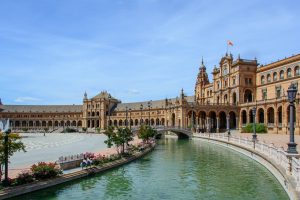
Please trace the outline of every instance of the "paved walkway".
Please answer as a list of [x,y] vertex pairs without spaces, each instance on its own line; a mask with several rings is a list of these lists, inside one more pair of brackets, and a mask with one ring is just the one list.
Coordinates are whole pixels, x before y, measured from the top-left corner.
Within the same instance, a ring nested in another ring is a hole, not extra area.
[[[288,144],[290,135],[276,134],[257,134],[257,136],[258,140],[263,141],[266,143],[270,144],[272,143],[277,147],[282,147],[286,150],[288,146],[287,147],[287,142]],[[234,136],[240,136],[242,137],[251,139],[252,138],[252,134],[248,133],[235,133],[237,132],[231,134]],[[298,144],[297,147],[298,152],[300,153],[300,137],[299,135],[295,135],[295,142]]]

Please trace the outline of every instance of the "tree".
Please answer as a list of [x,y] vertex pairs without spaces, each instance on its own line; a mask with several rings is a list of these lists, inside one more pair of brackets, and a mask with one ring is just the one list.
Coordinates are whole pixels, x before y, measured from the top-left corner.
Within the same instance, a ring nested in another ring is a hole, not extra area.
[[138,132],[138,137],[147,143],[148,143],[149,139],[155,136],[156,132],[156,129],[155,131],[152,127],[143,125],[141,126],[140,127],[140,128]]
[[[21,151],[26,152],[25,147],[26,146],[22,143],[20,135],[16,133],[10,133],[8,139],[8,158],[9,158],[16,152]],[[5,162],[5,155],[4,153],[5,145],[4,143],[5,133],[0,133],[0,181],[2,177],[2,174]]]
[[132,131],[128,128],[123,128],[117,127],[119,128],[111,127],[111,126],[107,128],[107,130],[103,133],[107,136],[107,140],[104,141],[105,145],[106,143],[109,149],[110,148],[113,146],[115,146],[118,154],[120,154],[120,152],[124,153],[125,147],[124,149],[125,144],[129,146],[129,142],[133,140],[133,135]]

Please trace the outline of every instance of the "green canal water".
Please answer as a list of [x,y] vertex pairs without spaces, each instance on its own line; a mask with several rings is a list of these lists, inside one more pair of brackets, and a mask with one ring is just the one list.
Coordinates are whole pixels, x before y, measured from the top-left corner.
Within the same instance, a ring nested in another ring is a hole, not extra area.
[[289,199],[284,190],[272,174],[265,168],[256,162],[236,152],[220,146],[197,140],[179,140],[172,138],[159,140],[157,148],[154,151],[137,161],[95,176],[83,179],[19,197],[14,199],[51,200],[57,199],[62,200],[89,200],[100,199],[107,200],[111,199],[122,200],[137,200],[182,199],[186,200],[193,199],[197,200],[201,199],[218,200],[280,200]]

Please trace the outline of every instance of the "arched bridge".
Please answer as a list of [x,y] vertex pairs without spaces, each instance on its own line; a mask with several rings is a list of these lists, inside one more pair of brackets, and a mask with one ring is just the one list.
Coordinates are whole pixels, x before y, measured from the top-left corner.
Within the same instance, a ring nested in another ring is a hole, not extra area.
[[160,138],[164,133],[165,135],[165,132],[170,131],[174,133],[178,136],[179,139],[183,139],[190,138],[192,137],[192,133],[190,129],[188,129],[177,127],[153,127],[157,132],[157,134],[155,136],[156,139]]

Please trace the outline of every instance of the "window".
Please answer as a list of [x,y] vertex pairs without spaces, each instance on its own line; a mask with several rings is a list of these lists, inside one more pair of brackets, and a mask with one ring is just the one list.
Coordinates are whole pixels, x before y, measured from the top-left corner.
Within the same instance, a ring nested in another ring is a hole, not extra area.
[[267,89],[262,89],[262,99],[265,100],[267,99]]
[[292,77],[291,70],[291,68],[288,68],[287,71],[287,76],[288,78]]
[[296,66],[294,70],[294,74],[295,76],[299,76],[300,74],[299,66]]
[[261,84],[264,84],[265,82],[265,77],[263,76],[261,76]]
[[267,82],[271,82],[271,75],[269,73],[267,76]]
[[234,77],[233,79],[233,85],[237,84],[236,83],[236,81]]
[[281,96],[281,86],[276,86],[275,88],[276,98],[280,98]]
[[284,79],[284,71],[282,69],[280,72],[280,80]]
[[217,85],[217,89],[221,88],[220,87],[220,82],[218,80]]
[[273,81],[277,81],[277,72],[274,72],[273,75]]

